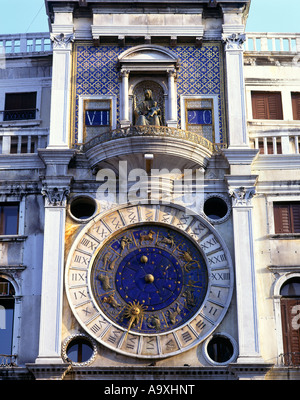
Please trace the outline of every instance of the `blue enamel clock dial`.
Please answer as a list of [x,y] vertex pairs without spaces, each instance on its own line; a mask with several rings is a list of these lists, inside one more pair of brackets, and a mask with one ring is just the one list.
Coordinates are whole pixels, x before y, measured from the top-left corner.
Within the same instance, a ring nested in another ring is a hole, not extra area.
[[160,333],[169,331],[183,324],[193,317],[202,304],[206,295],[208,278],[206,266],[199,248],[181,232],[162,225],[150,225],[134,226],[116,235],[105,244],[96,257],[91,274],[93,293],[99,307],[111,321],[125,329],[141,333]]
[[180,266],[175,257],[167,251],[163,249],[152,247],[145,247],[147,248],[133,250],[125,257],[119,265],[116,276],[116,288],[124,301],[137,301],[147,307],[147,310],[152,311],[167,307],[175,301],[182,290],[183,284],[183,274]]

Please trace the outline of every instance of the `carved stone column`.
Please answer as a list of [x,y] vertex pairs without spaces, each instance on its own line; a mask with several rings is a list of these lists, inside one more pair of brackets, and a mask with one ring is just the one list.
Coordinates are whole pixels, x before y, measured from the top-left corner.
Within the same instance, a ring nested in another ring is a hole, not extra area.
[[69,192],[69,187],[70,179],[58,182],[51,179],[44,182],[42,193],[45,199],[44,245],[41,300],[40,329],[39,353],[35,363],[46,364],[53,364],[62,363],[61,354],[61,332],[62,310],[63,286],[64,246],[65,224],[66,205]]
[[167,125],[171,127],[177,127],[177,109],[176,96],[175,79],[177,75],[175,69],[173,69],[168,71],[168,118]]
[[[252,203],[252,199],[255,194],[255,189],[256,177],[238,177],[228,176],[227,180],[229,188],[229,193],[232,199],[233,228],[234,236],[235,267],[236,279],[237,312],[238,326],[239,352],[238,363],[259,363],[263,362],[260,355],[257,302],[256,285],[255,257],[254,246],[252,212],[253,207]],[[243,186],[237,186],[237,184],[243,184]]]
[[129,71],[127,70],[122,69],[120,74],[121,76],[121,126],[123,127],[128,126],[130,125],[129,116],[129,98],[128,89],[129,75]]
[[228,36],[223,34],[223,39],[225,46],[225,65],[226,71],[225,73],[226,81],[228,116],[228,141],[229,147],[244,147],[249,145],[248,141],[246,121],[245,91],[243,67],[243,44],[246,39],[246,35],[234,33]]

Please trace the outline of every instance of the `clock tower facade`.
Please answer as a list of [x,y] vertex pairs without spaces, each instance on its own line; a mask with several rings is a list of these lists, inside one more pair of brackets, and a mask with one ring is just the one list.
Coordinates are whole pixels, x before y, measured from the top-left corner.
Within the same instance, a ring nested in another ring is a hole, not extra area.
[[257,233],[254,220],[258,215],[254,208],[258,193],[259,168],[252,168],[260,149],[250,141],[248,132],[245,81],[245,26],[249,10],[250,0],[150,2],[139,0],[131,4],[125,1],[73,0],[46,0],[53,48],[49,145],[37,152],[46,170],[41,178],[44,201],[43,257],[38,354],[27,366],[37,379],[86,379],[92,374],[94,379],[121,379],[138,376],[146,381],[162,373],[168,379],[194,378],[201,379],[236,379],[264,379],[274,364],[267,361],[264,334],[259,330],[263,300],[259,290],[261,283],[256,247]]
[[172,366],[180,377],[185,365],[202,370],[213,367],[216,375],[225,366],[249,363],[263,373],[267,367],[261,357],[259,344],[252,225],[252,202],[257,177],[252,175],[250,166],[257,152],[249,147],[245,122],[245,100],[242,65],[245,21],[248,13],[248,1],[215,3],[204,1],[197,5],[187,2],[177,4],[140,2],[131,7],[124,3],[47,1],[53,47],[53,66],[50,133],[48,148],[39,152],[47,167],[44,180],[45,210],[44,258],[42,290],[40,344],[36,365],[65,364],[78,368],[95,367],[101,379],[101,367],[113,374],[126,366],[144,368],[152,363],[166,370]]

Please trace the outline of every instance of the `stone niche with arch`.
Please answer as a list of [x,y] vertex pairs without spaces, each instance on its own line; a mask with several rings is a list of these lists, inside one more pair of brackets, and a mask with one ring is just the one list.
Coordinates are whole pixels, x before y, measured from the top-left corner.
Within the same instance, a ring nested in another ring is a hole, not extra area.
[[144,92],[148,89],[152,90],[153,99],[157,102],[161,112],[161,124],[170,127],[177,127],[177,105],[176,82],[177,71],[179,67],[178,59],[175,53],[170,50],[158,45],[141,45],[125,50],[119,57],[119,63],[121,75],[120,108],[121,122],[121,126],[124,127],[135,124],[134,111],[135,107],[144,99]]

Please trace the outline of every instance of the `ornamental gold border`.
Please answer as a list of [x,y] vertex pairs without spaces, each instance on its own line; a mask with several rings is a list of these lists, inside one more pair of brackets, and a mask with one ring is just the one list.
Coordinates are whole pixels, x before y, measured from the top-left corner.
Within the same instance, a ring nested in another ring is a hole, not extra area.
[[[223,319],[230,305],[233,289],[233,269],[230,253],[222,238],[210,223],[198,215],[188,214],[185,208],[177,205],[167,205],[138,204],[120,206],[98,215],[88,222],[73,243],[67,259],[65,274],[65,288],[68,301],[75,318],[82,327],[93,339],[112,350],[127,356],[138,358],[155,359],[164,358],[184,352],[194,347],[206,339],[217,327]],[[132,227],[151,223],[165,226],[179,231],[186,236],[194,243],[204,257],[208,273],[208,282],[206,295],[202,304],[193,317],[175,329],[162,333],[144,334],[128,331],[109,319],[98,306],[92,294],[90,276],[94,261],[99,251],[112,236]],[[221,284],[217,279],[222,279]]]

